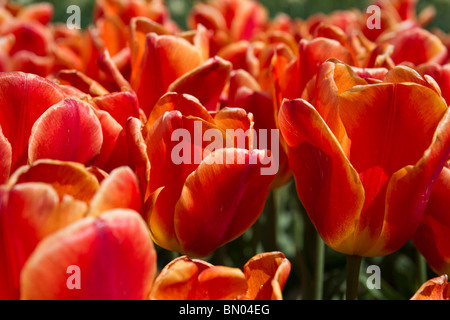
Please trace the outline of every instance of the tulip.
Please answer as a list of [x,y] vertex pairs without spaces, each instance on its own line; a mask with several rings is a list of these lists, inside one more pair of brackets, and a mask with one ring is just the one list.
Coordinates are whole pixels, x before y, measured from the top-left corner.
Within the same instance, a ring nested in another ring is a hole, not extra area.
[[[120,2],[108,0],[102,0],[95,3],[93,15],[93,25],[87,30],[88,40],[92,51],[91,56],[95,58],[101,55],[105,50],[109,52],[117,67],[126,78],[129,80],[132,66],[131,53],[133,49],[130,47],[131,39],[129,29],[130,25],[135,18],[146,19],[159,25],[171,34],[180,32],[179,28],[171,18],[168,10],[162,1],[129,0]],[[85,72],[94,79],[104,82],[107,80],[99,69],[96,60],[90,61],[90,68],[86,68]]]
[[[193,96],[171,93],[167,93],[156,105],[146,125],[142,126],[139,120],[130,118],[127,126],[131,154],[135,162],[133,166],[140,179],[141,190],[148,209],[148,221],[154,241],[161,247],[193,256],[207,256],[217,248],[241,235],[254,223],[261,213],[272,182],[275,177],[274,173],[261,174],[268,159],[265,150],[252,149],[253,144],[248,139],[242,140],[227,133],[225,128],[241,129],[244,134],[253,124],[243,109],[222,109],[213,116]],[[203,138],[205,134],[214,133],[214,144]]]
[[432,77],[436,82],[438,84],[442,94],[448,105],[450,105],[450,63],[444,64],[446,65],[442,65],[435,63],[427,63],[419,65],[416,69],[423,76],[428,75]]
[[19,71],[36,74],[45,77],[62,69],[71,68],[86,71],[86,63],[93,59],[89,52],[91,47],[86,45],[86,35],[83,31],[76,29],[69,30],[65,24],[52,22],[54,7],[48,3],[37,3],[24,6],[9,1],[1,5],[2,22],[0,29],[3,44],[0,49],[0,67],[3,72]]
[[[328,98],[333,98],[327,109],[319,110],[303,99],[285,100],[279,114],[280,129],[287,145],[290,167],[296,180],[297,192],[312,222],[323,239],[331,248],[351,256],[377,256],[386,255],[397,250],[409,240],[419,225],[434,182],[450,155],[449,116],[448,108],[441,96],[431,87],[409,82],[386,82],[352,87],[340,92],[329,89]],[[325,84],[323,93],[327,95]]]
[[195,29],[201,24],[211,31],[210,40],[210,46],[213,54],[217,54],[222,49],[229,44],[241,41],[249,41],[264,30],[268,21],[268,11],[259,2],[251,0],[240,1],[232,0],[218,0],[205,3],[201,3],[195,4],[188,17],[187,22],[190,29]]
[[88,169],[79,163],[50,160],[38,160],[31,165],[20,167],[0,189],[0,233],[2,249],[0,256],[1,265],[0,288],[0,296],[4,299],[18,299],[21,292],[19,282],[23,266],[39,244],[48,236],[67,227],[85,217],[95,218],[100,216],[107,211],[118,209],[140,212],[141,208],[141,199],[136,177],[129,168],[123,167],[112,171],[110,175],[92,168]]
[[424,63],[433,62],[440,64],[445,63],[448,57],[448,53],[447,49],[438,37],[426,30],[418,27],[415,28],[395,30],[380,37],[379,41],[386,42],[394,46],[394,50],[392,54],[392,58],[395,64],[408,63],[417,66]]
[[[219,107],[219,101],[223,91],[229,80],[232,66],[231,63],[219,57],[214,57],[209,59],[200,65],[176,80],[168,87],[167,91],[181,93],[189,94],[196,97],[209,111],[218,111]],[[204,90],[204,87],[210,83],[214,83],[214,86],[209,90]]]
[[[255,130],[265,129],[269,131],[278,129],[276,119],[276,113],[274,110],[274,103],[271,95],[263,91],[261,87],[256,80],[246,71],[240,69],[232,72],[230,82],[227,99],[223,103],[229,107],[238,107],[242,108],[248,113],[253,115],[255,124]],[[292,175],[289,168],[286,154],[283,149],[279,149],[279,170],[271,188],[275,189],[284,185],[291,179]],[[271,150],[271,142],[268,142],[267,150]],[[278,143],[273,147],[279,147]]]
[[10,165],[8,169],[10,172],[15,170],[20,166],[26,164],[28,156],[28,144],[32,129],[35,122],[48,108],[64,99],[63,91],[58,88],[55,84],[45,79],[35,75],[18,72],[2,73],[0,76],[0,95],[1,99],[0,116],[0,124],[3,136],[2,143],[5,146],[1,149],[9,149],[12,151],[6,153],[5,157]]
[[137,94],[140,106],[146,115],[149,115],[153,107],[162,95],[166,93],[170,85],[176,80],[188,72],[201,65],[208,57],[208,51],[207,47],[202,39],[206,36],[206,30],[200,27],[190,43],[190,41],[180,36],[170,35],[159,35],[154,32],[147,33],[141,37],[138,37],[138,31],[133,31],[137,34],[133,40],[132,65],[132,70],[130,82],[133,89]]
[[450,210],[449,196],[450,192],[450,169],[445,167],[440,174],[434,186],[422,220],[413,237],[413,241],[416,247],[425,258],[428,264],[436,274],[450,274],[450,252],[448,246],[448,231],[450,227],[450,221],[448,213]]
[[281,252],[268,252],[259,254],[253,257],[245,264],[243,273],[240,269],[223,266],[215,266],[207,262],[197,259],[191,259],[186,256],[182,256],[170,262],[160,273],[155,280],[150,296],[151,300],[271,300],[282,300],[282,291],[290,272],[290,263]]
[[130,0],[118,2],[111,0],[100,0],[95,2],[94,15],[94,20],[97,21],[106,18],[112,20],[119,20],[126,26],[128,26],[131,20],[135,17],[146,17],[166,27],[171,29],[171,31],[177,31],[178,27],[170,18],[169,10],[165,7],[163,2],[159,0],[150,2],[143,0]]
[[442,276],[431,279],[424,283],[413,296],[409,300],[450,300],[450,287],[448,283],[448,279],[447,275],[442,275]]
[[156,271],[156,253],[148,229],[140,216],[132,210],[117,209],[104,212],[96,218],[88,217],[80,220],[44,238],[38,245],[24,265],[20,282],[21,299],[55,300],[139,300],[148,298]]
[[32,73],[42,76],[46,76],[52,71],[54,63],[54,58],[52,52],[52,47],[53,41],[50,30],[47,26],[36,20],[26,16],[27,14],[20,17],[7,17],[7,23],[3,24],[0,31],[0,35],[4,37],[9,37],[12,41],[10,45],[2,47],[7,56],[5,56],[5,69],[1,71],[20,71]]
[[[125,89],[123,91],[110,93],[99,84],[80,73],[63,73],[53,82],[35,75],[18,72],[0,74],[0,92],[2,96],[2,105],[0,112],[0,150],[2,157],[1,165],[3,169],[0,183],[6,181],[10,173],[22,165],[33,162],[39,159],[50,159],[79,162],[85,164],[97,166],[109,172],[118,167],[128,164],[126,134],[124,130],[128,117],[133,116],[139,117],[141,113],[136,96],[133,91]],[[89,97],[89,93],[97,93],[97,96]]]

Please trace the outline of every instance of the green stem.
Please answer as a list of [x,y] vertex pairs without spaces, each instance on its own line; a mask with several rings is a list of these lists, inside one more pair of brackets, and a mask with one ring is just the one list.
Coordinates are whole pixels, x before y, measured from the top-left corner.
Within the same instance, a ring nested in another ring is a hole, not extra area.
[[268,197],[266,223],[267,229],[267,244],[266,251],[277,251],[277,246],[276,242],[277,236],[277,213],[276,206],[275,191],[271,190]]
[[316,232],[315,243],[314,269],[313,295],[313,300],[322,300],[323,296],[323,279],[324,271],[325,249],[325,245],[318,232]]
[[417,279],[419,287],[420,286],[427,281],[427,263],[425,259],[421,253],[416,249],[416,256],[417,260],[418,270]]
[[251,244],[253,255],[255,255],[259,252],[257,252],[258,248],[258,244],[260,243],[261,233],[261,223],[259,218],[252,227],[252,235]]
[[359,281],[360,269],[362,260],[362,256],[352,255],[347,255],[346,276],[346,300],[357,300]]

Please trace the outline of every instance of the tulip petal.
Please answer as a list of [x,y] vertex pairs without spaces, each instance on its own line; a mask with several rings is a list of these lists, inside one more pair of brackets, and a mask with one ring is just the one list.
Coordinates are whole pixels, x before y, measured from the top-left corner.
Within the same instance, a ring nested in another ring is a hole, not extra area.
[[8,140],[3,134],[1,127],[0,128],[0,184],[1,184],[5,183],[8,179],[10,174],[12,159],[12,152],[11,145]]
[[[191,292],[194,291],[198,276],[201,270],[196,262],[191,260],[186,256],[182,256],[172,261],[167,265],[164,268],[156,278],[150,295],[150,300],[187,300],[191,298]],[[203,268],[208,268],[213,266],[208,264],[207,266],[203,266]]]
[[256,34],[261,31],[268,18],[268,12],[266,8],[259,2],[248,1],[236,2],[239,3],[234,10],[234,15],[231,21],[230,30],[230,34],[233,40],[250,40]]
[[[402,178],[409,169],[396,172],[407,166],[416,164],[432,142],[435,131],[447,108],[441,97],[429,88],[413,83],[401,83],[397,84],[380,84],[356,87],[340,94],[339,99],[339,107],[340,115],[352,144],[350,152],[350,161],[358,172],[365,191],[365,202],[362,214],[358,221],[358,227],[355,237],[359,239],[357,253],[361,255],[373,255],[385,241],[393,241],[392,246],[400,245],[400,241],[405,241],[409,238],[417,225],[418,213],[417,208],[411,207],[408,223],[403,219],[406,209],[404,204],[396,209],[403,213],[399,215],[385,213],[386,207],[388,212],[396,206],[401,205],[399,199],[413,190],[409,187],[399,190],[397,183],[406,183],[407,179]],[[386,234],[386,238],[379,235],[384,226],[386,232],[392,228],[401,228],[398,232],[392,239]],[[425,178],[420,184],[416,183],[413,188],[417,193],[419,185],[424,187]],[[397,197],[395,204],[390,202],[394,193]],[[380,243],[374,248],[370,249],[378,239]],[[414,201],[406,201],[411,205]],[[422,197],[412,197],[418,199]]]
[[240,269],[223,266],[213,266],[213,267],[206,269],[199,274],[197,287],[194,296],[196,300],[235,300],[241,298],[245,293],[247,289],[247,283],[244,274]]
[[[206,61],[202,64],[179,78],[170,85],[168,89],[169,92],[186,93],[194,96],[199,99],[202,104],[210,111],[217,111],[220,97],[224,88],[228,81],[232,67],[231,63],[217,56]],[[205,85],[214,83],[214,86],[208,90],[204,90]]]
[[448,283],[448,275],[442,275],[442,276],[431,279],[424,283],[413,296],[410,300],[450,300],[450,287]]
[[109,93],[101,84],[79,71],[75,70],[61,70],[57,75],[58,82],[62,85],[69,85],[78,89],[86,94],[90,94],[90,95],[95,97],[97,96],[101,96],[105,95]]
[[434,79],[427,75],[422,76],[415,70],[403,65],[399,65],[394,67],[387,72],[384,78],[384,82],[400,83],[405,82],[411,82],[419,84],[428,87],[436,92],[441,96],[441,90],[438,83]]
[[21,9],[17,16],[19,18],[23,20],[31,20],[40,22],[42,25],[46,25],[50,23],[52,19],[54,10],[53,6],[49,3],[37,3],[31,4],[26,6]]
[[[144,222],[138,214],[131,210],[118,209],[105,212],[97,218],[85,218],[45,238],[37,247],[24,266],[21,278],[21,299],[59,300],[72,299],[93,300],[99,300],[147,299],[151,288],[156,269],[156,254],[147,228]],[[70,286],[77,285],[77,275],[79,282],[79,288]],[[67,268],[75,266],[75,271]]]
[[290,167],[297,183],[297,191],[300,199],[313,223],[324,241],[331,247],[338,251],[349,254],[353,254],[353,232],[364,202],[364,191],[356,171],[346,157],[337,140],[313,106],[303,100],[285,100],[281,108],[279,116],[280,130],[288,146],[288,154]]
[[96,177],[92,174],[81,164],[73,162],[65,162],[54,160],[46,160],[39,160],[28,166],[24,166],[18,169],[11,177],[7,185],[11,188],[16,184],[31,182],[41,182],[52,186],[61,199],[65,195],[69,195],[78,200],[88,203],[97,191],[99,187],[99,183]]
[[[195,256],[207,256],[218,247],[236,238],[242,234],[257,220],[263,209],[270,187],[275,175],[265,175],[261,173],[262,164],[266,161],[264,151],[256,150],[250,152],[243,149],[233,149],[229,148],[214,151],[204,159],[195,172],[188,176],[182,190],[180,200],[176,203],[174,219],[175,230],[182,252]],[[213,157],[219,161],[214,162]],[[208,197],[203,196],[208,193]]]
[[127,120],[126,128],[126,132],[129,154],[130,161],[130,165],[136,174],[139,181],[140,192],[146,202],[149,195],[147,192],[147,189],[150,178],[150,164],[149,159],[147,153],[147,147],[141,130],[142,126],[142,122],[138,119],[131,117]]
[[115,92],[97,97],[91,100],[92,105],[111,114],[114,119],[123,127],[126,127],[126,122],[130,116],[131,117],[139,118],[139,109],[138,102],[136,94],[132,91],[124,91],[120,92]]
[[234,70],[241,69],[248,70],[248,66],[246,54],[248,50],[249,45],[249,41],[238,41],[229,43],[217,52],[217,56],[218,56],[232,63]]
[[11,57],[11,70],[24,72],[37,75],[42,77],[46,77],[50,73],[52,68],[54,65],[54,61],[53,57],[36,55],[35,53],[28,51],[18,51],[15,55]]
[[31,133],[29,145],[29,160],[31,163],[39,159],[49,158],[51,159],[86,163],[100,153],[103,139],[102,128],[99,120],[95,114],[93,107],[83,101],[75,99],[65,99],[47,110],[36,122]]
[[203,140],[204,134],[207,130],[211,129],[223,139],[216,142],[223,146],[227,146],[227,135],[218,127],[199,118],[191,117],[185,117],[178,111],[172,111],[166,113],[155,122],[148,132],[147,152],[151,167],[150,173],[151,179],[148,187],[147,194],[151,194],[160,188],[164,187],[159,194],[149,220],[151,230],[154,241],[160,246],[174,251],[178,250],[178,242],[175,235],[173,219],[175,210],[175,205],[179,198],[185,181],[188,175],[196,169],[203,159],[203,155],[210,143]]
[[141,201],[139,187],[137,183],[136,177],[129,167],[121,167],[112,171],[109,177],[102,181],[99,189],[91,201],[89,215],[94,217],[98,217],[102,213],[109,210],[122,208],[125,209],[131,209],[140,213]]
[[174,111],[176,110],[181,112],[182,114],[200,118],[206,121],[210,122],[214,122],[213,118],[208,112],[208,111],[201,103],[198,98],[188,94],[172,92],[168,92],[161,97],[153,108],[151,113],[146,124],[146,128],[150,128],[156,120],[166,112]]
[[392,54],[392,59],[396,65],[405,62],[409,62],[417,66],[423,63],[429,62],[444,63],[448,53],[446,48],[437,36],[426,30],[421,28],[414,28],[400,31],[395,31],[391,34],[388,34],[384,36],[382,41],[394,45],[394,50]]
[[450,212],[450,203],[448,199],[450,192],[450,169],[444,168],[437,180],[434,186],[423,217],[420,224],[413,237],[414,244],[425,258],[429,266],[438,274],[450,274],[450,249],[446,241],[450,232],[450,217],[447,212]]
[[[351,155],[351,162],[360,173],[375,166],[381,166],[389,176],[406,165],[416,163],[430,144],[436,127],[446,111],[447,107],[436,93],[425,87],[414,84],[381,84],[358,87],[340,94],[339,101],[339,108],[342,121],[352,142]],[[425,102],[434,107],[430,108],[423,107]],[[424,128],[418,131],[417,127]]]
[[36,120],[50,107],[56,103],[64,99],[63,91],[50,81],[35,75],[18,72],[2,73],[0,76],[0,125],[4,135],[10,143],[12,148],[12,172],[20,166],[26,164],[27,154],[27,148],[32,127]]
[[146,39],[146,49],[140,67],[131,76],[131,84],[138,97],[140,106],[146,115],[149,115],[153,107],[158,100],[167,90],[170,84],[184,74],[193,69],[202,63],[202,57],[198,48],[192,45],[184,39],[169,35],[157,35],[153,33],[148,33]]
[[[411,238],[419,225],[429,199],[432,188],[439,175],[449,158],[450,152],[450,113],[448,110],[436,130],[432,141],[429,146],[425,151],[422,158],[414,165],[407,166],[399,170],[394,174],[389,183],[386,196],[387,209],[386,210],[385,219],[378,243],[374,246],[373,251],[392,252],[398,249]],[[405,222],[404,215],[406,215],[410,218]],[[428,108],[428,115],[431,115]]]
[[336,137],[344,150],[346,155],[348,155],[351,143],[347,135],[346,131],[339,114],[339,101],[338,97],[339,93],[343,92],[355,86],[368,84],[367,82],[356,75],[352,69],[348,66],[335,59],[330,59],[319,67],[317,74],[316,79],[311,81],[310,85],[314,85],[310,93],[307,86],[303,97],[313,104],[330,129]]
[[108,172],[118,167],[128,164],[128,154],[127,149],[128,147],[127,142],[126,133],[122,126],[107,112],[102,110],[96,110],[96,114],[102,128],[102,145],[99,154],[90,163],[95,166],[102,168]]
[[233,300],[242,297],[245,293],[247,289],[247,284],[243,273],[240,269],[221,266],[214,266],[201,260],[195,259],[191,259],[186,256],[182,256],[172,261],[167,265],[163,269],[156,279],[150,297],[154,300]]
[[450,105],[450,63],[442,66],[436,63],[427,63],[417,67],[417,71],[423,76],[428,75],[432,76],[436,81],[441,89],[443,98],[445,99],[448,105]]
[[2,186],[0,190],[0,244],[1,248],[0,253],[0,297],[3,299],[19,299],[19,280],[22,267],[38,243],[43,237],[43,231],[49,219],[57,207],[59,200],[57,193],[49,186],[41,183],[26,183],[15,186],[10,190],[8,190]]
[[10,52],[12,56],[21,51],[28,51],[34,53],[39,56],[46,56],[50,50],[50,31],[43,25],[36,21],[31,21],[13,20],[12,23],[6,24],[2,31],[3,34],[14,34],[15,40]]
[[269,253],[261,253],[251,258],[244,267],[244,272],[248,285],[248,290],[245,298],[251,300],[282,300],[282,291],[291,270],[291,265],[282,252],[271,252]]
[[347,48],[335,40],[324,38],[317,38],[310,41],[304,40],[304,39],[300,41],[300,51],[298,63],[300,67],[299,73],[300,81],[298,91],[301,95],[309,80],[312,79],[317,72],[320,65],[331,57],[350,65],[355,65],[355,64],[351,55]]
[[[219,110],[214,116],[214,123],[218,126],[224,130],[237,130],[242,129],[244,132],[250,129],[253,124],[253,119],[252,121],[253,116],[247,113],[245,109],[239,108],[230,108],[226,107]],[[239,146],[240,148],[244,148],[243,146]]]

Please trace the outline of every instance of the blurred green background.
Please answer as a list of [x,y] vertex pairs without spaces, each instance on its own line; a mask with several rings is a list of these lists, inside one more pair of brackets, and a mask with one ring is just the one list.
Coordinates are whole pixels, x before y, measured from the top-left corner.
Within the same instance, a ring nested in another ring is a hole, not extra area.
[[[314,13],[321,12],[326,13],[335,10],[350,8],[357,8],[364,10],[372,0],[270,0],[259,0],[270,12],[272,16],[279,12],[283,12],[295,17],[299,17],[304,18]],[[91,15],[95,0],[14,0],[24,4],[36,2],[49,2],[53,4],[55,8],[55,12],[54,21],[66,21],[68,17],[66,10],[68,6],[75,4],[80,6],[83,15],[81,23],[84,28],[91,23],[92,19]],[[437,16],[429,27],[438,27],[446,31],[450,31],[450,24],[449,20],[450,14],[450,0],[418,0],[418,11],[430,4],[434,5],[437,10]],[[170,10],[172,18],[182,27],[184,27],[186,14],[197,0],[166,0],[166,5]]]
[[[316,256],[315,241],[316,234],[296,194],[295,185],[292,181],[269,196],[265,209],[257,223],[241,237],[219,249],[211,256],[204,259],[216,264],[242,268],[246,261],[257,253],[276,250],[282,251],[292,263],[292,270],[284,290],[284,299],[312,299],[312,286],[313,262]],[[388,256],[364,259],[361,269],[360,299],[380,299],[401,300],[410,299],[425,279],[436,276],[424,263],[410,241],[400,250]],[[314,13],[320,12],[327,13],[336,10],[351,8],[365,9],[371,0],[287,0],[281,1],[261,0],[273,16],[280,11],[295,17],[305,18]],[[323,299],[343,299],[345,290],[345,256],[325,246],[325,260],[323,280]],[[55,7],[54,21],[66,21],[69,16],[66,12],[68,6],[75,4],[80,6],[82,13],[81,27],[87,27],[92,21],[92,11],[95,0],[49,0]],[[437,27],[450,32],[450,0],[419,0],[418,11],[428,5],[433,4],[437,10],[437,17],[429,27]],[[171,16],[181,27],[185,27],[186,16],[195,0],[166,0]],[[365,271],[370,264],[380,266],[382,281],[380,290],[369,290],[365,284],[370,274]],[[160,269],[178,254],[158,248],[158,262]],[[36,0],[15,0],[23,4],[46,1]]]

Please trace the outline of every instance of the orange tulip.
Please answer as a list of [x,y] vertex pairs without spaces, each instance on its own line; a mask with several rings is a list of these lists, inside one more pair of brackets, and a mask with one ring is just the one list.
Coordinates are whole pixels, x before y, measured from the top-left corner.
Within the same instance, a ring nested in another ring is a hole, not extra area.
[[117,209],[104,212],[96,218],[88,217],[80,220],[44,238],[38,245],[24,265],[21,276],[20,291],[21,299],[56,300],[72,300],[76,299],[87,300],[138,300],[147,298],[151,288],[156,270],[156,254],[148,229],[140,216],[132,210]]
[[[184,94],[168,93],[160,99],[149,118],[147,124],[142,127],[139,120],[130,118],[127,125],[130,149],[134,162],[133,166],[140,179],[141,189],[149,209],[148,221],[153,238],[158,245],[167,249],[194,256],[207,256],[218,247],[238,237],[254,223],[261,213],[275,173],[265,175],[260,173],[269,157],[264,150],[253,149],[249,138],[233,136],[225,129],[241,129],[242,133],[248,132],[253,123],[244,110],[226,108],[211,114],[194,97]],[[210,133],[214,133],[214,142],[217,148],[211,146],[211,140],[201,138]]]
[[268,21],[268,11],[258,1],[248,0],[243,1],[231,0],[216,0],[205,3],[199,3],[195,4],[188,17],[187,23],[190,29],[196,29],[200,25],[205,26],[210,32],[209,41],[212,54],[216,54],[222,49],[229,44],[241,41],[250,41],[262,31],[264,30]]
[[22,165],[26,164],[28,156],[28,144],[32,129],[35,122],[48,108],[64,99],[63,91],[58,88],[55,84],[45,79],[35,75],[18,72],[2,73],[0,76],[0,97],[1,101],[0,114],[0,125],[2,129],[4,150],[11,149],[9,157],[5,154],[2,158],[7,159],[10,165],[7,171],[13,171]]
[[446,101],[448,106],[450,103],[450,63],[444,64],[446,65],[442,65],[435,63],[426,63],[420,65],[416,68],[419,73],[423,76],[428,75],[432,77],[436,81],[440,88],[442,95]]
[[435,62],[440,64],[446,62],[448,57],[448,53],[447,49],[438,37],[426,30],[418,27],[410,28],[397,30],[387,33],[380,37],[379,41],[386,42],[393,45],[394,50],[392,54],[392,58],[395,64],[408,63],[414,66],[429,62]]
[[[231,75],[227,97],[224,99],[223,104],[229,107],[237,107],[242,108],[248,113],[253,115],[256,130],[263,129],[268,131],[278,129],[273,100],[270,94],[264,92],[254,77],[243,69],[239,69],[232,72]],[[279,153],[279,169],[272,186],[275,189],[286,184],[292,177],[288,164],[287,156],[284,150],[280,148]],[[268,141],[267,149],[271,151],[271,141]],[[279,147],[278,140],[275,146],[275,149]]]
[[66,24],[58,23],[52,23],[54,7],[49,3],[39,3],[23,6],[17,3],[5,0],[0,6],[0,11],[2,18],[0,25],[1,44],[0,49],[0,70],[4,72],[19,71],[30,73],[45,77],[61,70],[75,68],[81,71],[86,71],[86,63],[93,58],[90,54],[90,45],[86,46],[86,33],[80,30],[67,28]]
[[448,279],[447,275],[442,275],[442,276],[431,279],[424,283],[413,296],[410,300],[450,300],[450,287],[448,283]]
[[[304,99],[284,100],[279,116],[280,129],[287,145],[290,167],[296,180],[298,194],[313,223],[324,241],[335,250],[351,255],[370,256],[386,255],[397,250],[410,239],[420,222],[434,182],[450,156],[450,114],[446,104],[433,85],[403,67],[385,75],[385,82],[356,85],[364,79],[357,77],[350,69],[342,68],[348,72],[346,77],[333,78],[333,73],[326,73],[326,78],[318,81],[316,90],[322,90],[315,103],[323,107],[315,108]],[[418,83],[399,81],[407,74]]]
[[140,117],[141,111],[138,106],[137,96],[130,90],[110,93],[99,84],[80,73],[61,73],[53,82],[35,75],[18,72],[0,74],[0,90],[2,102],[0,109],[0,151],[3,159],[0,164],[3,169],[0,182],[4,182],[12,171],[27,163],[31,163],[39,159],[52,159],[78,162],[99,167],[109,172],[118,167],[129,164],[126,136],[124,128],[129,116]]
[[[4,299],[17,299],[22,292],[18,288],[23,266],[34,251],[37,245],[48,236],[86,217],[95,218],[101,216],[104,212],[117,209],[126,209],[141,212],[141,199],[136,177],[129,168],[123,167],[112,171],[110,175],[92,168],[88,169],[79,163],[50,160],[39,160],[28,166],[24,166],[15,171],[7,183],[0,187],[0,243],[2,247],[0,251],[0,296]],[[57,294],[56,290],[51,294]],[[55,288],[46,288],[52,290]]]
[[243,273],[240,269],[222,266],[216,266],[204,261],[183,256],[172,261],[163,269],[155,280],[150,296],[154,300],[237,300],[282,300],[282,291],[290,272],[290,263],[281,252],[260,253],[253,257],[245,264]]
[[133,31],[135,35],[132,46],[132,69],[130,82],[133,89],[137,94],[140,106],[146,115],[149,115],[153,107],[162,95],[166,93],[170,85],[176,80],[190,71],[199,66],[208,59],[209,55],[208,47],[202,38],[206,37],[206,30],[200,27],[191,39],[186,39],[180,35],[170,35],[144,31],[139,30],[140,24],[135,24],[135,28]]
[[447,244],[449,239],[450,219],[448,214],[450,210],[449,196],[450,192],[450,169],[445,167],[439,176],[433,188],[425,213],[419,226],[413,237],[413,241],[415,245],[425,258],[429,266],[438,274],[450,274],[450,251]]

